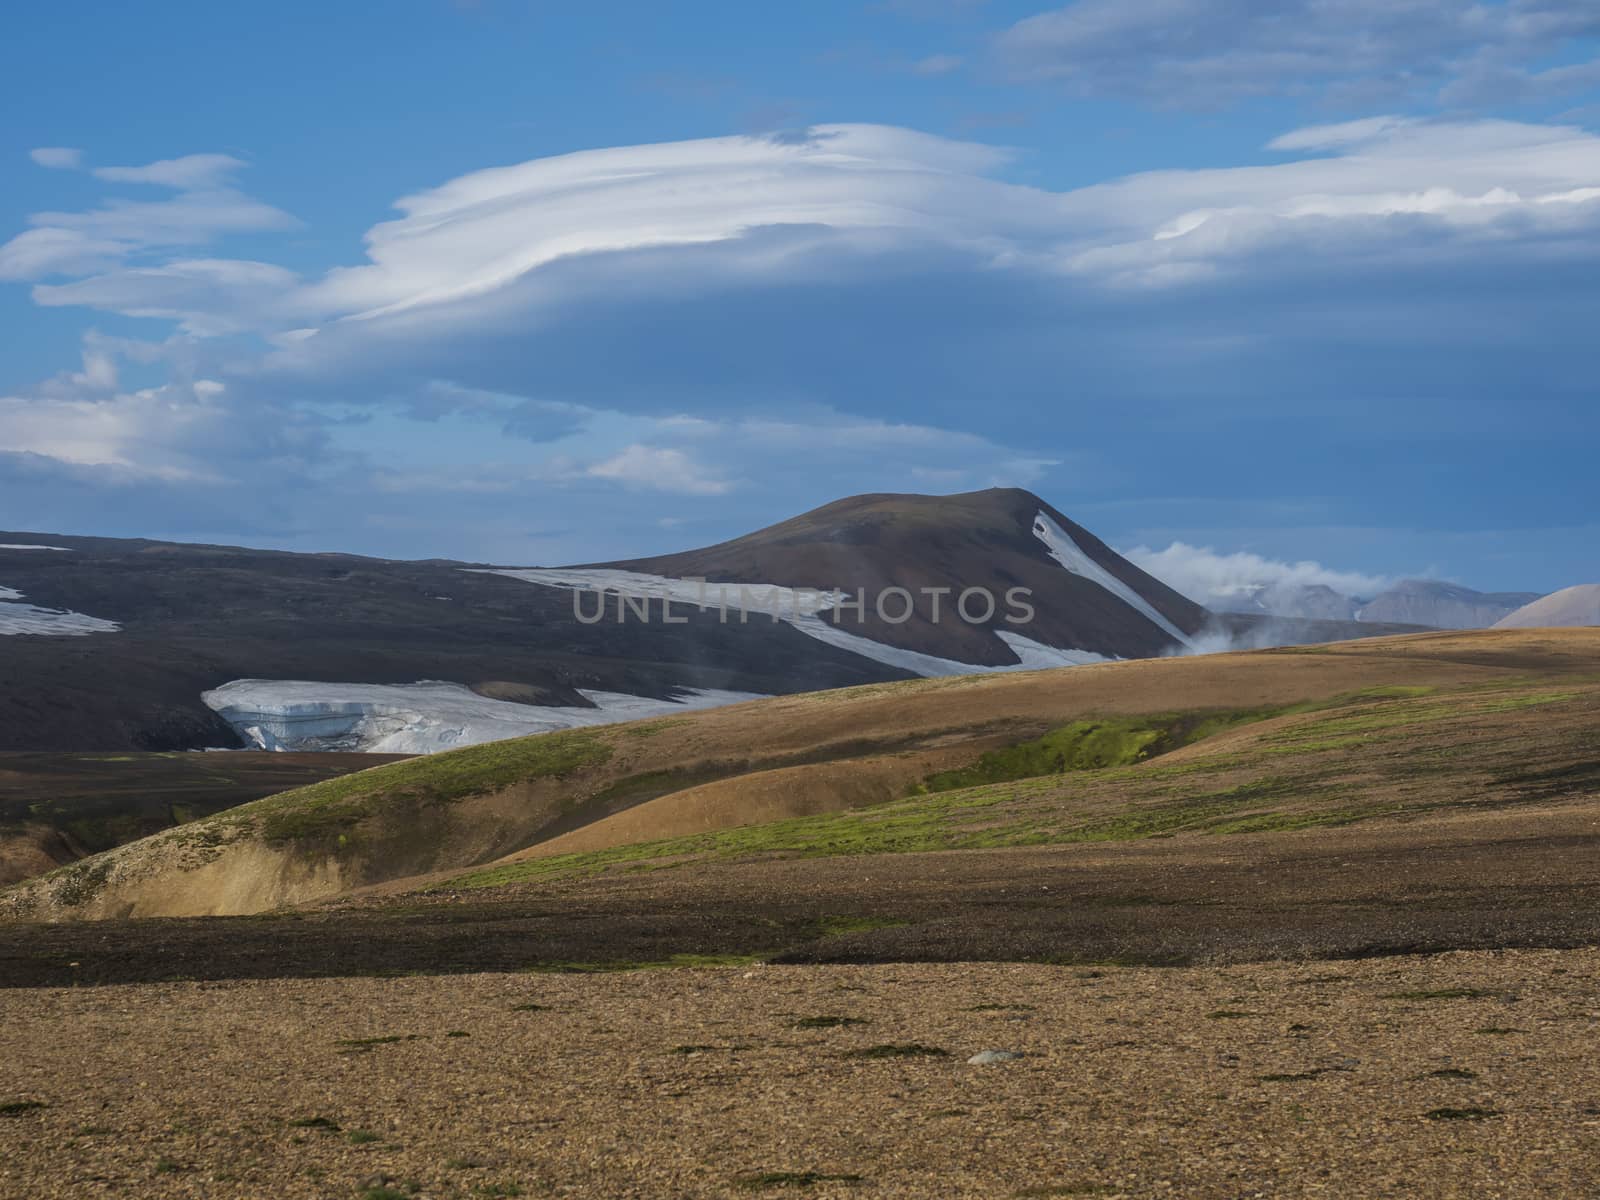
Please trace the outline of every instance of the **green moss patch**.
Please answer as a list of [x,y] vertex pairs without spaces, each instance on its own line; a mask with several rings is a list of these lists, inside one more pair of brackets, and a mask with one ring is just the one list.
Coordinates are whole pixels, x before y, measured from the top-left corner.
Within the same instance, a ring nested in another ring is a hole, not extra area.
[[934,774],[924,781],[922,791],[940,792],[1072,772],[1131,766],[1221,733],[1286,711],[1281,709],[1226,712],[1205,712],[1133,717],[1113,717],[1073,721],[1033,740],[985,753],[972,766]]

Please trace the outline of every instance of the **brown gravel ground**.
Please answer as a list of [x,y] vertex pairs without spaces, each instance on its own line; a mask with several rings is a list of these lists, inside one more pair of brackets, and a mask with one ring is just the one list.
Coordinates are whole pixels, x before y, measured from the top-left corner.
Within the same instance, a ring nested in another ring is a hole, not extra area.
[[[0,1197],[475,1197],[479,1196],[680,1197],[803,1195],[822,1197],[1574,1197],[1600,1194],[1599,949],[1465,952],[1332,963],[1277,963],[1176,969],[945,963],[182,983],[0,991]],[[870,1046],[914,1044],[948,1051],[943,1057],[852,1058]],[[1001,1066],[967,1066],[968,1056],[993,1047],[1027,1055]],[[821,1016],[860,1024],[796,1027]]]

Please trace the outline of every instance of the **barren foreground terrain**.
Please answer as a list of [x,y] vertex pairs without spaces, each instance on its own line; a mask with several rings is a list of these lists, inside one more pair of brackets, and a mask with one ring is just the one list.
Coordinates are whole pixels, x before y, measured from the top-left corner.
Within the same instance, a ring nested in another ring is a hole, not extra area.
[[[300,1197],[335,1200],[563,1195],[588,1199],[772,1195],[916,1197],[1586,1197],[1600,1196],[1600,752],[1600,630],[1418,637],[1167,663],[1125,663],[997,680],[943,680],[804,696],[609,731],[601,743],[537,738],[380,768],[219,814],[8,890],[0,933],[0,1197]],[[451,851],[421,875],[380,854],[406,831],[456,830],[455,851],[487,815],[515,826],[518,806],[562,814],[546,838],[496,860]],[[325,867],[330,885],[295,905],[218,902],[194,890],[206,870],[228,884],[247,852]],[[129,917],[161,889],[203,900],[191,916]],[[742,738],[767,758],[730,756]]]
[[[778,1195],[915,1197],[1132,1196],[1593,1196],[1600,1187],[1599,952],[1537,950],[1173,969],[957,963],[651,970],[598,974],[515,974],[163,984],[0,992],[0,1193],[8,1197],[700,1197]],[[1025,1057],[992,1065],[967,1064],[981,1050],[1014,1050]]]

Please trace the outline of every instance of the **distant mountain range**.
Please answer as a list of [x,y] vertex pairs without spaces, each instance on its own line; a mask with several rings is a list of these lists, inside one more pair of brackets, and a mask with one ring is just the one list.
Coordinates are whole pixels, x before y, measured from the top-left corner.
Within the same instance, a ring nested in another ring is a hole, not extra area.
[[1486,593],[1439,580],[1404,580],[1368,599],[1347,595],[1324,585],[1263,585],[1210,601],[1217,610],[1304,619],[1351,621],[1373,624],[1404,624],[1453,629],[1485,628],[1539,598],[1539,592]]

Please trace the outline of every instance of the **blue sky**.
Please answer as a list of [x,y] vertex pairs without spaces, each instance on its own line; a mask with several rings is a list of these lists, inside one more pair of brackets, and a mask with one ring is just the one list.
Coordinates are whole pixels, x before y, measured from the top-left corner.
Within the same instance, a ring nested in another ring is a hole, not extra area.
[[606,559],[716,541],[851,492],[1029,486],[1119,547],[1190,545],[1194,587],[1217,553],[1321,563],[1333,583],[1432,573],[1484,588],[1549,589],[1600,578],[1594,327],[1600,238],[1600,10],[1584,0],[1286,0],[870,1],[789,6],[410,0],[384,5],[65,3],[11,19],[0,58],[0,527],[531,563]]

